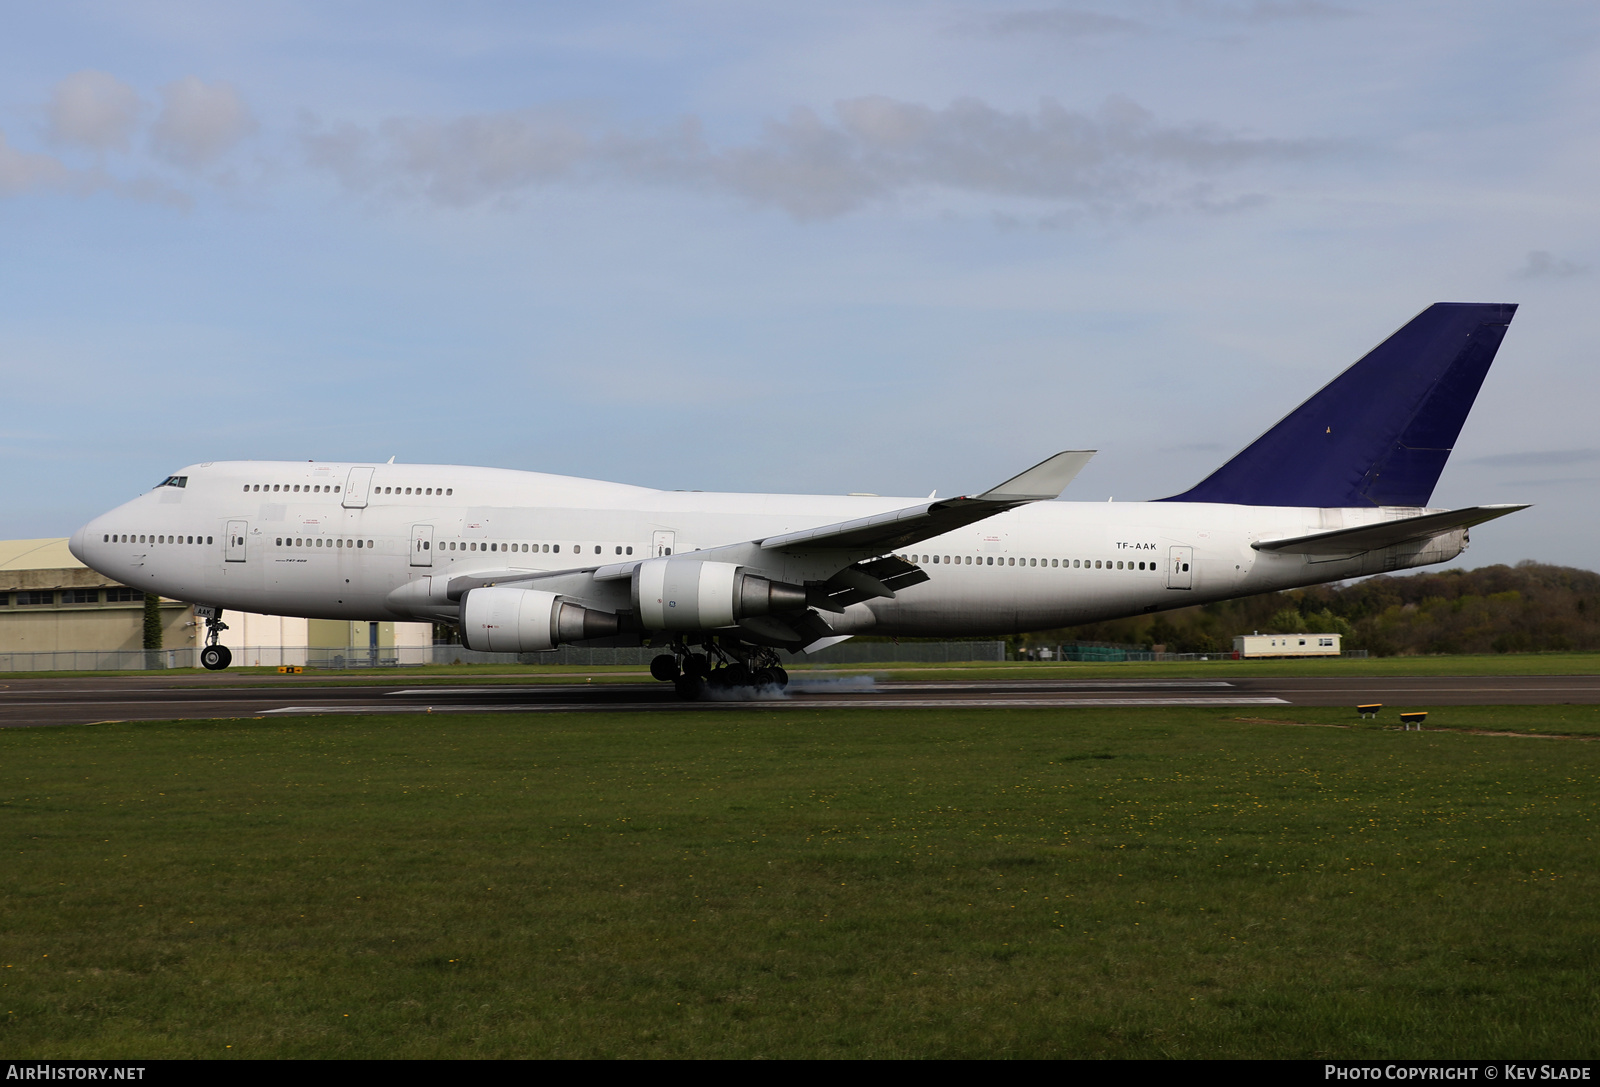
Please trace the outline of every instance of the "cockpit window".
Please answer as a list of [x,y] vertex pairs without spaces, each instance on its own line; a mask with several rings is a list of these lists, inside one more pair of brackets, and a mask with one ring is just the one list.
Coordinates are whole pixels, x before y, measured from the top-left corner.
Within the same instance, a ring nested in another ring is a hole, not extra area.
[[187,476],[170,476],[157,486],[163,487],[172,486],[170,487],[186,488],[187,482]]

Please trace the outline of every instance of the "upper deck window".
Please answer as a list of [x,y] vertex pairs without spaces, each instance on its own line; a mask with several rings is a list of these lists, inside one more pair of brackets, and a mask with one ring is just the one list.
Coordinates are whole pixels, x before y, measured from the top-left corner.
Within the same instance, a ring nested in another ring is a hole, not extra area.
[[168,486],[182,488],[186,488],[187,482],[187,476],[168,476],[159,486],[164,487]]

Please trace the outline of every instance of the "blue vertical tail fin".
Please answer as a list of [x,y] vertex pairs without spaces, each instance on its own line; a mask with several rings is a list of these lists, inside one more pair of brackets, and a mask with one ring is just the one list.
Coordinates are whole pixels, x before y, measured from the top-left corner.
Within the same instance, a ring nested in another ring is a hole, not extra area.
[[1314,507],[1426,506],[1517,307],[1513,304],[1438,303],[1431,305],[1194,488],[1163,501]]

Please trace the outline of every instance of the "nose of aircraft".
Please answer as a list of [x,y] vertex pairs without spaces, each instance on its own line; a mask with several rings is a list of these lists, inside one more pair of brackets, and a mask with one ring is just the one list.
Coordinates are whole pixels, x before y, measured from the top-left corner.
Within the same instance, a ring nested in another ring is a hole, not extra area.
[[85,547],[87,536],[90,526],[87,525],[78,529],[69,539],[69,550],[76,559],[88,566],[88,558],[86,554]]

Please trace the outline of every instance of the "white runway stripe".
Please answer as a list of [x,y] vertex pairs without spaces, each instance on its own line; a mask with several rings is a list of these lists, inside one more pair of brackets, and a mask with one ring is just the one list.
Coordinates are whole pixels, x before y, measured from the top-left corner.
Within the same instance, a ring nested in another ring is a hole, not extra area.
[[1279,697],[1232,697],[1152,698],[1004,699],[940,699],[918,700],[884,699],[821,699],[817,698],[734,701],[686,701],[664,702],[647,707],[632,704],[535,704],[398,706],[394,704],[355,705],[347,704],[288,706],[265,711],[274,714],[391,713],[403,712],[466,713],[511,712],[573,712],[577,711],[635,713],[645,709],[699,709],[747,707],[782,708],[1019,708],[1080,708],[1286,705],[1290,702]]

